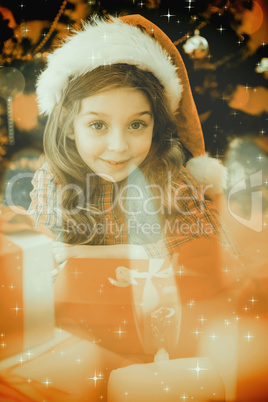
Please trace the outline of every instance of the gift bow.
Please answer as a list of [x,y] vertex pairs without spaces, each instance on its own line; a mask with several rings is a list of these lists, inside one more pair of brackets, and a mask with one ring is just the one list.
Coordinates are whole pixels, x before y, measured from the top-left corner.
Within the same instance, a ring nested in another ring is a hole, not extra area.
[[160,300],[158,293],[155,287],[152,282],[152,278],[168,278],[173,276],[173,270],[171,266],[161,271],[160,270],[163,264],[164,260],[157,259],[149,260],[149,270],[145,272],[141,272],[121,266],[117,267],[115,272],[116,276],[116,280],[112,278],[108,278],[111,284],[118,287],[126,287],[132,285],[138,285],[136,278],[142,278],[146,279],[145,282],[142,299],[142,309],[144,314],[148,314],[155,310],[159,304]]

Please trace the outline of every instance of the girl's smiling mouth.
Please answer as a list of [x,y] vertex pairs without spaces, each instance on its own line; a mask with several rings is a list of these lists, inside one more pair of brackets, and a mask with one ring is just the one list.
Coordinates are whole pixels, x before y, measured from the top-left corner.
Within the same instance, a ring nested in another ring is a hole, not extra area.
[[128,161],[129,163],[129,159],[117,161],[112,160],[108,160],[102,159],[100,157],[100,159],[104,164],[110,168],[116,169],[120,169],[124,167],[127,163]]

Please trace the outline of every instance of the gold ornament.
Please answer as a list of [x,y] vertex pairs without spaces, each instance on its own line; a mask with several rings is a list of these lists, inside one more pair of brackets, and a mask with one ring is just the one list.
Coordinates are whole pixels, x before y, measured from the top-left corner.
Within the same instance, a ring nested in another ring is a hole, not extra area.
[[190,37],[185,43],[183,46],[184,52],[194,59],[202,59],[206,57],[208,55],[209,49],[208,41],[203,37],[199,35],[201,33],[200,32],[197,28],[194,32],[194,36]]

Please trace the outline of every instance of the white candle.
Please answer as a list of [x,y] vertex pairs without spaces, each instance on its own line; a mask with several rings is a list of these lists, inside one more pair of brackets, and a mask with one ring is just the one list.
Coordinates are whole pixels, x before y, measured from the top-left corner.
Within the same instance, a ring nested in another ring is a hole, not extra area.
[[194,401],[202,402],[215,401],[219,402],[225,400],[225,392],[222,380],[213,366],[212,362],[209,358],[201,357],[199,358],[189,358],[159,361],[152,363],[132,365],[112,371],[108,384],[108,402],[163,402]]

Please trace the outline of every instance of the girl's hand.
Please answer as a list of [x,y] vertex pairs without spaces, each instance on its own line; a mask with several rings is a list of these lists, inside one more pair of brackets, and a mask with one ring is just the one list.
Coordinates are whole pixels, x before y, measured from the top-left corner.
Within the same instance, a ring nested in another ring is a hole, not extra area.
[[54,242],[52,246],[52,249],[54,257],[58,264],[60,264],[66,261],[68,258],[75,257],[74,246],[61,242]]

